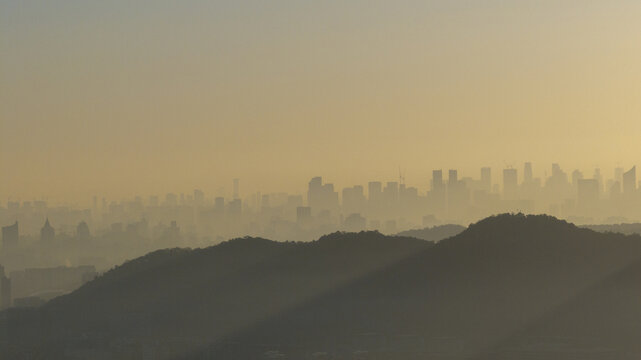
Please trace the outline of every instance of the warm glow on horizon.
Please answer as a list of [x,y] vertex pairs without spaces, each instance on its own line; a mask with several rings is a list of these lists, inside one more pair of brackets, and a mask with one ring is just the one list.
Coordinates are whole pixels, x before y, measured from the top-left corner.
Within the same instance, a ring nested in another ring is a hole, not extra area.
[[229,194],[232,178],[241,178],[243,191],[304,191],[310,177],[320,175],[344,187],[374,179],[395,180],[401,167],[412,185],[427,187],[432,168],[459,168],[464,175],[476,176],[481,166],[521,168],[524,161],[532,161],[540,177],[554,161],[570,171],[576,167],[590,174],[596,166],[609,176],[615,166],[641,165],[641,40],[641,1],[588,2],[584,1],[349,1],[300,2],[288,1],[209,2],[205,1],[156,2],[16,1],[0,0],[0,200],[46,198],[87,203],[92,195],[116,197],[186,191],[199,187],[212,195],[224,187]]

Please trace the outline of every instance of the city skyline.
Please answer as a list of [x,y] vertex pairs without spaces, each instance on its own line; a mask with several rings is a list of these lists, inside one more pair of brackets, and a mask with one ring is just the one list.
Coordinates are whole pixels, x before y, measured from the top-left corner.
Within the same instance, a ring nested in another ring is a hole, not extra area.
[[125,199],[117,199],[94,196],[90,206],[77,208],[65,206],[59,207],[45,201],[8,201],[6,209],[0,204],[0,217],[7,226],[22,215],[37,214],[49,224],[49,217],[59,213],[75,213],[74,218],[87,228],[87,222],[101,226],[113,226],[114,221],[136,222],[163,208],[176,208],[180,212],[161,216],[165,222],[175,221],[185,209],[191,208],[192,214],[187,216],[188,222],[206,222],[207,213],[236,217],[243,222],[258,221],[258,228],[236,228],[238,237],[245,231],[257,231],[263,222],[278,219],[300,223],[301,215],[311,220],[318,216],[323,217],[337,229],[341,229],[345,218],[362,217],[362,229],[380,229],[386,221],[409,222],[403,226],[418,227],[422,216],[423,227],[427,222],[436,224],[444,220],[453,223],[465,224],[494,213],[506,212],[547,213],[581,222],[594,224],[618,220],[641,221],[641,183],[636,176],[636,165],[629,168],[616,168],[610,177],[598,168],[587,174],[578,170],[568,171],[555,163],[540,177],[532,163],[526,161],[521,170],[509,166],[497,172],[489,167],[481,167],[475,176],[467,176],[456,169],[433,169],[430,179],[423,186],[415,187],[406,183],[404,174],[400,171],[398,179],[390,181],[371,180],[363,184],[341,187],[320,176],[309,179],[306,192],[245,192],[240,179],[232,179],[233,191],[228,195],[212,194],[197,188],[189,193],[170,193]]
[[637,135],[641,130],[641,70],[640,22],[641,4],[633,1],[593,2],[577,1],[474,2],[462,1],[380,1],[324,2],[320,4],[182,1],[180,6],[168,3],[116,1],[87,3],[72,0],[19,2],[4,0],[0,2],[0,45],[3,50],[0,79],[0,199],[44,197],[78,202],[101,192],[113,198],[203,188],[212,193],[233,178],[242,178],[246,190],[268,192],[299,187],[310,177],[320,174],[341,186],[362,183],[372,178],[394,179],[400,166],[415,187],[429,177],[429,169],[453,167],[470,174],[480,165],[497,168],[526,159],[540,165],[554,162],[583,169],[601,167],[605,173],[618,165],[641,164]]
[[[138,197],[148,198],[154,196],[163,196],[167,194],[186,195],[191,196],[193,190],[204,191],[210,200],[216,197],[234,198],[236,193],[235,187],[242,184],[243,194],[270,193],[287,193],[302,194],[307,191],[307,182],[311,178],[319,176],[340,189],[359,185],[366,186],[368,182],[372,181],[405,183],[409,187],[416,187],[423,194],[430,189],[430,185],[435,168],[421,169],[421,176],[411,175],[407,176],[407,171],[398,167],[393,175],[371,178],[364,175],[354,182],[350,182],[333,176],[328,176],[315,173],[310,176],[305,177],[292,188],[283,185],[270,189],[263,187],[253,179],[241,179],[237,177],[230,177],[224,180],[214,179],[180,189],[173,188],[163,185],[167,190],[158,192],[154,192],[150,190],[143,192],[128,192],[124,194],[111,194],[105,191],[97,191],[80,198],[73,197],[69,198],[42,195],[36,196],[16,196],[9,193],[3,202],[20,202],[47,201],[50,205],[63,206],[90,207],[94,197],[106,198],[112,201],[124,201]],[[526,161],[501,167],[487,166],[480,166],[474,169],[463,169],[455,167],[445,167],[437,169],[443,171],[445,182],[448,178],[446,173],[450,170],[456,170],[460,178],[482,179],[483,169],[490,169],[490,182],[494,185],[503,186],[504,176],[503,172],[507,169],[516,170],[516,179],[519,184],[528,178],[525,173],[528,172],[530,181],[535,178],[545,179],[553,173],[552,167],[558,163],[548,163],[545,167]],[[597,169],[604,179],[614,179],[622,176],[624,172],[636,167],[635,163],[625,166],[575,168],[558,165],[567,171],[569,176],[578,171],[584,178],[592,178]],[[238,185],[233,183],[239,181]]]

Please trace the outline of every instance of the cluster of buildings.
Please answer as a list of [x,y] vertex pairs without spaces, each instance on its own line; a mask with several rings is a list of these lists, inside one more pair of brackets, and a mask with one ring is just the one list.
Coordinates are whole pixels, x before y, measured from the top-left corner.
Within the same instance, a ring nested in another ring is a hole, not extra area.
[[[267,194],[253,193],[241,199],[238,179],[234,180],[232,198],[208,197],[202,190],[194,190],[192,194],[167,194],[162,198],[154,196],[123,201],[109,201],[94,197],[92,208],[50,207],[43,201],[8,202],[6,207],[0,207],[2,238],[0,245],[0,263],[13,271],[23,271],[28,268],[47,268],[92,266],[101,271],[156,249],[179,246],[199,247],[242,236],[258,236],[276,240],[313,240],[324,234],[336,231],[378,230],[386,234],[446,223],[466,224],[493,214],[507,212],[547,213],[580,224],[608,224],[641,221],[641,186],[636,179],[636,166],[628,169],[617,168],[611,178],[605,179],[598,168],[588,176],[577,170],[567,173],[556,163],[541,177],[535,177],[531,163],[524,163],[522,170],[510,167],[503,169],[498,176],[488,167],[481,168],[477,177],[461,176],[456,169],[447,170],[435,169],[423,187],[408,186],[402,177],[395,181],[375,181],[338,190],[318,176],[309,181],[306,194],[274,193]],[[7,293],[9,278],[4,272],[0,277],[0,298]]]
[[23,234],[39,234],[47,217],[59,233],[89,237],[89,227],[97,235],[112,232],[137,232],[148,238],[162,237],[173,224],[194,237],[204,237],[214,241],[239,236],[251,235],[287,240],[304,240],[329,231],[343,230],[352,231],[368,229],[391,233],[408,229],[445,223],[465,224],[495,213],[516,211],[546,213],[576,222],[590,224],[638,221],[641,217],[641,204],[635,166],[629,169],[617,168],[612,178],[605,180],[598,168],[588,176],[577,170],[567,173],[556,163],[541,177],[535,177],[531,163],[525,163],[522,169],[506,168],[498,176],[488,167],[481,168],[478,177],[460,175],[457,170],[433,170],[431,179],[426,179],[424,187],[407,186],[402,177],[397,181],[372,181],[364,185],[357,185],[339,190],[319,177],[309,180],[307,194],[273,193],[267,194],[253,193],[241,199],[238,179],[234,180],[232,198],[207,197],[203,191],[194,189],[193,194],[167,194],[162,198],[154,196],[123,201],[110,201],[94,197],[92,207],[85,209],[63,207],[49,208],[44,201],[9,202],[6,208],[0,207],[0,224],[4,224],[8,240],[3,240],[3,247],[16,247],[17,220]]

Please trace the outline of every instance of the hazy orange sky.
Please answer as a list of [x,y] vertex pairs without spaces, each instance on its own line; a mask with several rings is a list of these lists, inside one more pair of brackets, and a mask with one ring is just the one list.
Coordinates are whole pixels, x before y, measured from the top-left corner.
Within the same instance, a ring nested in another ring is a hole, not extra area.
[[610,178],[612,167],[641,165],[641,1],[495,1],[275,1],[86,1],[28,1],[0,0],[0,202],[41,198],[87,203],[94,194],[113,198],[203,189],[208,195],[231,190],[231,178],[240,177],[243,192],[303,191],[310,177],[320,174],[340,187],[376,180],[395,180],[401,167],[409,184],[426,189],[432,168],[459,168],[463,175],[478,176],[479,166],[494,166],[495,182],[502,167],[532,161],[539,176],[555,161],[568,171],[578,167],[589,175],[597,165]]

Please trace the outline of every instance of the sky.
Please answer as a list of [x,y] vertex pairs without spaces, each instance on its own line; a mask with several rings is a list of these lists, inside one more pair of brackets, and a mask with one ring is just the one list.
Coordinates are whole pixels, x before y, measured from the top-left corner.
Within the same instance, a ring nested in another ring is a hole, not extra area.
[[480,166],[493,166],[496,176],[507,165],[521,169],[524,161],[531,161],[540,177],[554,161],[569,171],[577,167],[589,174],[599,166],[608,177],[615,166],[641,165],[641,1],[567,1],[358,0],[346,1],[232,1],[90,0],[28,1],[0,0],[0,201],[36,199],[88,203],[93,195],[115,198],[203,189],[208,195],[230,194],[232,178],[241,178],[241,192],[304,191],[310,178],[319,175],[341,187],[377,180],[397,180],[400,168],[409,184],[426,189],[432,168],[458,168],[463,175],[478,176]]

